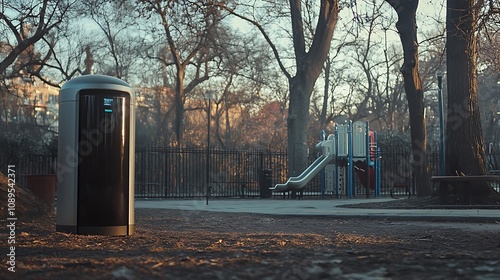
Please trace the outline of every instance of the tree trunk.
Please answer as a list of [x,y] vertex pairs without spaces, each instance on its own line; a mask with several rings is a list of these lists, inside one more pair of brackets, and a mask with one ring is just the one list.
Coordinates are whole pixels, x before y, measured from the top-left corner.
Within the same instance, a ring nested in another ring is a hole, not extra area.
[[307,157],[307,131],[307,127],[309,115],[310,96],[314,82],[307,84],[303,81],[304,79],[298,75],[290,81],[290,101],[288,113],[288,138],[289,176],[296,176],[306,169],[308,164]]
[[176,136],[177,147],[182,147],[182,141],[184,129],[184,115],[185,111],[184,106],[184,68],[177,67],[177,71],[176,84],[175,88],[174,107],[174,128]]
[[410,0],[401,3],[399,0],[385,0],[397,11],[398,17],[398,21],[396,25],[402,44],[404,55],[404,61],[401,70],[404,80],[404,85],[409,108],[412,145],[411,143],[413,163],[412,161],[413,175],[417,190],[417,196],[421,197],[430,195],[431,191],[428,170],[426,140],[426,126],[425,122],[423,94],[418,66],[418,47],[417,36],[416,13],[418,5],[418,0]]
[[326,120],[329,97],[330,86],[330,82],[331,64],[332,64],[329,58],[328,58],[325,64],[324,70],[325,72],[324,76],[325,76],[324,92],[320,117],[319,121],[322,126],[326,126]]
[[[321,72],[328,55],[333,34],[338,18],[338,1],[334,0],[321,1],[321,5],[315,34],[311,45],[308,52],[306,52],[305,38],[302,23],[301,0],[290,0],[291,15],[296,68],[296,74],[292,77],[284,70],[289,82],[290,96],[290,101],[288,115],[287,133],[288,137],[288,176],[298,176],[307,166],[307,140],[310,97],[315,83]],[[295,197],[295,192],[293,192],[291,197]]]
[[[469,175],[481,175],[486,174],[484,144],[478,102],[478,95],[476,69],[477,63],[477,45],[475,31],[479,6],[475,5],[476,0],[448,0],[446,21],[447,37],[446,45],[448,102],[447,111],[446,136],[446,175],[464,174]],[[479,202],[483,203],[484,199],[490,198],[496,193],[487,183],[478,183],[464,184],[457,183],[450,185],[440,185],[440,196],[444,204],[467,204]]]

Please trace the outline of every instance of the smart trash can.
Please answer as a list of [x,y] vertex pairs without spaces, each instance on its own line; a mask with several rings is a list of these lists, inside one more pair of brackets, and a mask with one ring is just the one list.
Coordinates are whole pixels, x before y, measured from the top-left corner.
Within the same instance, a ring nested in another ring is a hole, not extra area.
[[272,186],[272,170],[268,169],[262,169],[260,175],[260,183],[259,181],[260,189],[260,198],[268,198],[272,197],[272,190],[270,189]]
[[59,96],[59,128],[58,151],[56,221],[56,231],[80,234],[91,234],[115,236],[134,234],[134,171],[135,149],[135,93],[131,86],[118,78],[99,75],[85,75],[73,79],[63,84]]

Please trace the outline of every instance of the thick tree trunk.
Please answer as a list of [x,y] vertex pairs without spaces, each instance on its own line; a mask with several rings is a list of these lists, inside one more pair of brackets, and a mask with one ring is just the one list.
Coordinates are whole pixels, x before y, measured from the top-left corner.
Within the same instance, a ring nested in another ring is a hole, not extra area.
[[297,75],[290,81],[290,101],[288,113],[288,138],[289,176],[297,176],[304,170],[307,168],[307,132],[306,134],[309,115],[310,95],[312,91],[312,86],[305,83],[303,78]]
[[[476,70],[477,62],[477,45],[475,32],[478,9],[475,5],[476,0],[447,0],[447,19],[446,23],[447,35],[446,49],[447,67],[447,78],[448,98],[446,132],[446,175],[456,175],[462,173],[468,175],[481,175],[486,174],[484,144],[478,102],[478,94]],[[467,204],[476,202],[492,196],[497,193],[490,186],[485,183],[458,184],[441,186],[440,194],[443,203]]]
[[396,25],[399,32],[404,54],[404,61],[401,70],[404,80],[404,85],[409,108],[410,124],[411,128],[413,177],[414,177],[417,190],[417,196],[429,196],[431,192],[428,170],[426,138],[426,127],[424,111],[423,91],[421,85],[421,79],[419,75],[418,60],[418,47],[417,36],[416,13],[418,5],[418,0],[412,0],[401,2],[398,0],[385,0],[398,12],[398,21]]
[[[289,176],[297,176],[308,167],[307,153],[308,149],[307,140],[308,122],[309,116],[310,96],[312,92],[315,80],[307,82],[304,73],[298,73],[295,77],[290,80],[289,89],[290,87],[290,101],[288,113],[287,129],[288,143],[288,172]],[[296,192],[292,190],[292,198],[296,198]]]
[[[338,0],[322,0],[317,24],[312,44],[307,52],[304,34],[300,0],[290,0],[290,5],[296,68],[296,74],[292,77],[282,68],[288,78],[290,91],[290,99],[287,129],[288,127],[288,176],[298,176],[307,166],[307,139],[310,98],[315,83],[321,72],[328,55],[333,34],[338,18]],[[293,191],[292,196],[296,196]]]

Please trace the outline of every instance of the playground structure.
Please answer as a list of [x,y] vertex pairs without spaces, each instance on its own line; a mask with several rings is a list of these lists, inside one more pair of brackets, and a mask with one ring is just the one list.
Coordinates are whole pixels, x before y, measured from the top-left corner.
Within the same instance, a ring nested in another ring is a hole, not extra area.
[[322,193],[334,193],[338,199],[345,193],[350,198],[352,198],[354,185],[354,173],[356,173],[362,185],[366,190],[367,198],[373,189],[375,196],[380,196],[380,161],[378,148],[376,142],[376,133],[369,130],[369,123],[358,121],[353,123],[349,121],[344,124],[336,124],[334,133],[325,138],[315,146],[316,150],[321,150],[322,154],[298,176],[289,178],[285,184],[276,184],[271,190],[283,192],[292,191],[300,191],[319,173],[324,169],[324,181]]

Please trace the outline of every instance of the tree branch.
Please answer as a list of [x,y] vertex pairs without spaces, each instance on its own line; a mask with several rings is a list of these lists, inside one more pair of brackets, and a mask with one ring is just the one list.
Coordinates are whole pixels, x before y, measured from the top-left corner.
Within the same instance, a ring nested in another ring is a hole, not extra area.
[[285,66],[283,64],[280,56],[276,47],[262,26],[257,22],[234,11],[236,10],[233,9],[228,7],[221,3],[215,2],[210,2],[205,5],[213,5],[225,10],[231,14],[237,17],[250,23],[258,29],[265,39],[268,44],[271,48],[276,59],[281,70],[287,78],[289,80],[293,79],[292,78],[291,74],[287,71]]

